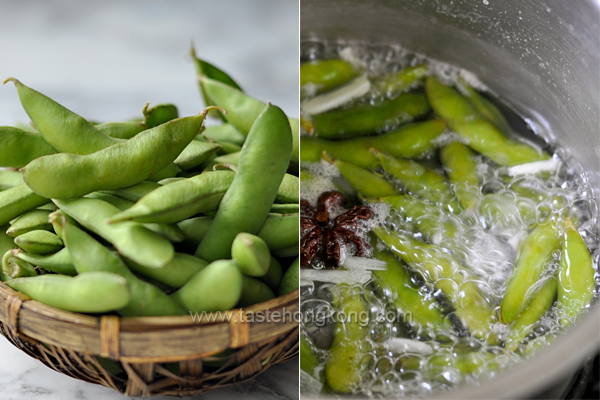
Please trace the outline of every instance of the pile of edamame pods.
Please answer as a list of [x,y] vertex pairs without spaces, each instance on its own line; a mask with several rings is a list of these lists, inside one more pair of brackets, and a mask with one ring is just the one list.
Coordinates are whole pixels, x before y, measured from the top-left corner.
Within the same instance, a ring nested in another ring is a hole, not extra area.
[[[97,123],[86,119],[16,79],[8,78],[3,83],[13,83],[32,124],[18,127],[0,127],[0,211],[0,252],[2,256],[1,279],[5,284],[45,304],[65,310],[84,313],[116,313],[123,316],[164,316],[227,310],[252,305],[290,292],[298,288],[299,179],[298,175],[298,119],[288,118],[278,106],[264,103],[245,94],[237,83],[219,68],[197,57],[192,49],[199,87],[208,107],[195,116],[179,117],[177,107],[169,103],[143,107],[143,118],[120,122]],[[207,127],[203,125],[209,114],[222,123]]]
[[[537,138],[529,142],[516,133],[494,98],[472,87],[480,84],[469,74],[395,48],[320,42],[309,50],[301,68],[302,113],[301,162],[301,198],[334,216],[345,211],[324,201],[323,192],[342,192],[349,202],[344,208],[369,207],[376,217],[363,225],[363,238],[371,243],[371,253],[365,258],[352,257],[357,247],[351,241],[332,243],[330,232],[323,235],[327,249],[338,245],[346,254],[338,266],[314,250],[314,236],[301,234],[301,266],[311,262],[310,269],[301,269],[301,309],[305,314],[301,338],[302,387],[305,393],[349,393],[367,396],[418,396],[464,383],[475,383],[527,357],[575,322],[598,294],[598,215],[582,175],[568,165],[570,161],[559,148],[553,148]],[[310,217],[302,208],[301,217]]]

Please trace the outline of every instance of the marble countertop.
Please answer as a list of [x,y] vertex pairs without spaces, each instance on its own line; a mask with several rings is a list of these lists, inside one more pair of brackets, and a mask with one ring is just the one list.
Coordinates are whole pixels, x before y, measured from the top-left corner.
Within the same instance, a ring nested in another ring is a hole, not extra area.
[[[182,116],[198,113],[204,106],[196,87],[194,66],[186,55],[193,39],[198,55],[228,71],[249,94],[278,105],[291,116],[297,117],[299,106],[298,76],[299,72],[299,0],[233,0],[127,1],[108,0],[92,2],[27,0],[21,1],[0,0],[0,81],[11,76],[53,98],[82,116],[99,121],[115,121],[140,116],[144,103],[170,102],[177,105]],[[0,336],[0,399],[62,399],[123,399],[122,395],[110,389],[76,380],[57,373],[13,347],[6,339]],[[298,398],[298,361],[293,360],[284,364],[275,366],[253,380],[201,395],[202,399],[229,399],[239,395],[245,398],[276,399]],[[12,85],[0,86],[0,126],[28,121]]]

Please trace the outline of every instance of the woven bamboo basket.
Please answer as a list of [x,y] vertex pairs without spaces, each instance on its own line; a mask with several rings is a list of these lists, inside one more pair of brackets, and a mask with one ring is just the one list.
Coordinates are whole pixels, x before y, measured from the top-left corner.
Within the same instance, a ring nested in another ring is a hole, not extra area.
[[[296,317],[299,310],[299,290],[248,308],[201,315],[194,321],[191,316],[171,317],[121,317],[110,315],[96,317],[63,311],[42,304],[0,283],[0,332],[14,345],[51,368],[74,378],[109,387],[129,396],[142,396],[163,395],[183,397],[207,392],[213,389],[251,379],[274,364],[290,360],[298,354],[299,323]],[[114,360],[122,367],[122,372],[108,371],[98,360],[97,356]]]

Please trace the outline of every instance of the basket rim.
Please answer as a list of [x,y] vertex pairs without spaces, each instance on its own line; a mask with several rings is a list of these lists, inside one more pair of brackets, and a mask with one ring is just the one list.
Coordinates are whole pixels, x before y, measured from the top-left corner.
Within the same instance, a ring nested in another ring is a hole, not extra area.
[[[136,362],[158,362],[198,358],[217,353],[229,348],[238,348],[263,341],[290,331],[300,325],[296,315],[299,311],[299,289],[279,297],[245,308],[234,309],[222,312],[200,313],[182,316],[122,317],[112,315],[94,316],[70,312],[51,307],[34,300],[0,282],[0,320],[14,336],[23,335],[30,339],[83,353]],[[277,315],[278,319],[264,317],[269,315]],[[264,316],[259,320],[257,316]]]

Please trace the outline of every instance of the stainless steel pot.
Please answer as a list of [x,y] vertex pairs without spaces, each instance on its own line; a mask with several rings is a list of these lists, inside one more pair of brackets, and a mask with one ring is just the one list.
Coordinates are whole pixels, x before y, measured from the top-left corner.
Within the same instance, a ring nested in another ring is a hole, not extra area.
[[[346,0],[301,0],[301,41],[313,38],[359,40],[376,43],[397,43],[408,49],[474,72],[490,89],[527,117],[534,110],[545,118],[555,136],[550,139],[569,149],[588,176],[598,207],[600,196],[600,0]],[[585,317],[563,337],[531,359],[477,386],[466,386],[437,396],[445,398],[527,398],[553,388],[560,392],[558,383],[567,382],[585,359],[596,354],[600,346],[600,306],[596,303]]]

